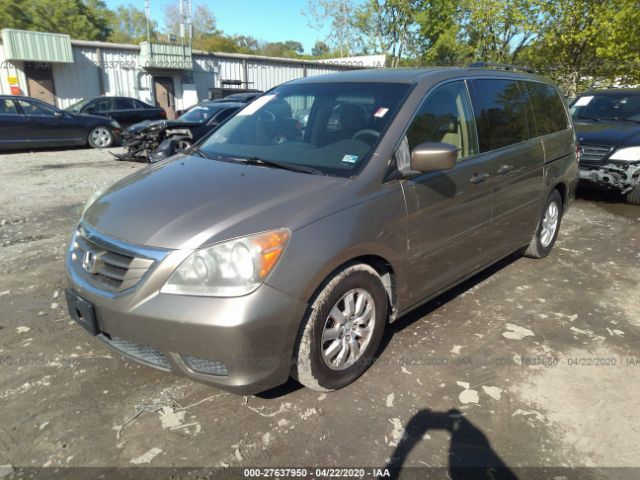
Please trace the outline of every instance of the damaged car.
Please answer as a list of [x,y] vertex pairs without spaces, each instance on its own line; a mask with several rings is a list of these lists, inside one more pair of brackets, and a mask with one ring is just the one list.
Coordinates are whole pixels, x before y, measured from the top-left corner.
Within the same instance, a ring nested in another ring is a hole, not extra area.
[[225,121],[246,104],[238,102],[204,102],[191,108],[177,119],[172,121],[166,120],[146,121],[134,124],[122,133],[123,142],[126,152],[122,154],[113,154],[120,160],[134,161],[154,163],[168,157],[185,150]]
[[571,112],[581,150],[580,163],[580,177],[581,183],[619,191],[629,204],[640,205],[640,89],[614,89],[591,91],[580,95],[571,106]]

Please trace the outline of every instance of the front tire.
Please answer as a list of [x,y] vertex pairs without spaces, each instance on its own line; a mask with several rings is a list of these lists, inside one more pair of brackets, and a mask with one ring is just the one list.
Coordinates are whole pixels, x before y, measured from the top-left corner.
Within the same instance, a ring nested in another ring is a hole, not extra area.
[[114,142],[115,138],[113,133],[109,127],[103,126],[95,126],[90,132],[88,136],[88,141],[89,145],[93,148],[108,148],[112,146]]
[[625,195],[625,200],[627,204],[634,205],[640,205],[640,184],[639,184],[634,187],[635,188]]
[[368,264],[353,264],[338,273],[326,283],[314,300],[304,319],[294,353],[293,376],[306,387],[319,391],[331,391],[345,387],[363,374],[373,362],[384,332],[388,316],[388,303],[386,291],[377,272]]
[[553,190],[548,197],[546,204],[538,223],[535,234],[525,252],[525,256],[538,259],[546,257],[552,249],[556,241],[560,226],[563,209],[563,203],[561,195],[557,190]]

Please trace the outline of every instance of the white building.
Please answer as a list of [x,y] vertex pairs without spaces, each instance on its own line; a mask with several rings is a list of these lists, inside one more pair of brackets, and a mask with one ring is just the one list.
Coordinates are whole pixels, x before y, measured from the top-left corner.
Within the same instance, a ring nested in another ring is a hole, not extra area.
[[63,108],[83,99],[105,95],[133,97],[165,108],[171,114],[208,98],[212,89],[214,94],[220,95],[243,89],[267,90],[281,83],[298,78],[356,68],[352,65],[343,65],[310,61],[236,54],[193,51],[187,46],[172,44],[142,43],[138,45],[72,40],[68,35],[4,29],[0,46],[0,94],[26,95],[43,100]]

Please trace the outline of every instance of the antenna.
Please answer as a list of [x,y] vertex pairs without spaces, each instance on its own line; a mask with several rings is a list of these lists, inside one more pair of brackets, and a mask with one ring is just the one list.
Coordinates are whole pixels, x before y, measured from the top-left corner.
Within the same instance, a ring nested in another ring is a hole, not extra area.
[[150,8],[150,4],[149,0],[145,0],[145,15],[146,27],[147,41],[150,46],[150,30],[149,26]]

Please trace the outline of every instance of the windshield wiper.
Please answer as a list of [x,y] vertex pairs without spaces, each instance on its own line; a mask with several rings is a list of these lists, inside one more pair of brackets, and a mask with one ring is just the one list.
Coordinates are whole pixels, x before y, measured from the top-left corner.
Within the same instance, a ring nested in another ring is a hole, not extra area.
[[581,119],[585,120],[589,120],[597,122],[599,122],[602,120],[594,117],[592,117],[579,115],[575,118],[579,120]]
[[188,151],[184,151],[181,153],[193,154],[207,159],[214,160],[217,158],[211,156],[207,154],[198,147],[191,147]]
[[232,157],[233,160],[252,165],[264,166],[283,169],[299,173],[302,173],[327,176],[326,174],[320,170],[315,168],[306,166],[289,164],[289,163],[268,160],[253,156],[247,157]]

